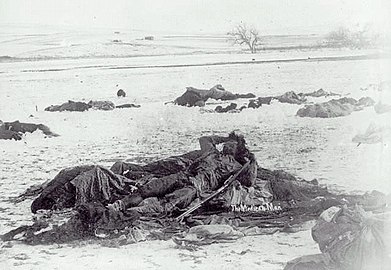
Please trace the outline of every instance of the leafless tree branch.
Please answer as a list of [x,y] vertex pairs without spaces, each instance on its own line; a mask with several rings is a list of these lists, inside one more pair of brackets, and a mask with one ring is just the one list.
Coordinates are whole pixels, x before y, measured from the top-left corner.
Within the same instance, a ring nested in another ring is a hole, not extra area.
[[231,35],[231,40],[232,40],[234,44],[243,45],[244,45],[248,46],[251,52],[251,53],[255,53],[257,49],[261,42],[261,39],[258,30],[253,27],[250,27],[243,23],[240,24],[236,26],[235,26],[233,30],[227,33],[230,37]]

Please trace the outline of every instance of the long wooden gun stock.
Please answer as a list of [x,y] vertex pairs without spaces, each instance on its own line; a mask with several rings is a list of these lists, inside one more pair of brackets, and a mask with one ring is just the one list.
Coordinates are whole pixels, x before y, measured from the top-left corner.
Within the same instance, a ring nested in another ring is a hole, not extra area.
[[188,215],[193,212],[207,202],[219,194],[231,185],[242,172],[249,166],[250,162],[251,161],[247,161],[240,170],[239,170],[234,174],[229,177],[225,182],[223,186],[222,186],[217,190],[202,201],[196,205],[192,207],[182,214],[176,218],[177,221],[181,221],[182,219]]

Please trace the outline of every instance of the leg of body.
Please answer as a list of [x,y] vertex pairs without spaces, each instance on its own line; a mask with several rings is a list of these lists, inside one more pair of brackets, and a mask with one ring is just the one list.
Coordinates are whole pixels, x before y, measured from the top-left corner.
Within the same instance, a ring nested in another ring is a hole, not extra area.
[[179,173],[173,174],[159,178],[154,178],[144,185],[135,193],[125,197],[121,200],[122,208],[126,209],[126,208],[138,205],[143,199],[151,197],[162,197],[167,194],[174,191],[174,190],[179,189],[184,187],[187,181],[187,177],[184,173],[180,172]]
[[164,207],[166,213],[172,212],[174,210],[178,208],[183,209],[190,205],[195,198],[197,193],[195,187],[192,186],[188,186],[177,190],[171,193],[166,195],[164,199],[165,200]]

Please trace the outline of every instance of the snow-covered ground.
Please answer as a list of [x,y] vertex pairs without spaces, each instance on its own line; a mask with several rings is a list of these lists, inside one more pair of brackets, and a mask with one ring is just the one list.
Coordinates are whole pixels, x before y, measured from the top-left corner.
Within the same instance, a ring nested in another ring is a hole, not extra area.
[[[310,92],[321,88],[325,90],[356,98],[367,96],[391,104],[390,94],[371,88],[365,91],[359,89],[389,79],[391,64],[390,59],[375,59],[319,61],[308,61],[308,58],[361,55],[372,52],[337,50],[304,50],[265,51],[255,55],[240,53],[218,38],[211,42],[201,38],[183,43],[183,39],[154,40],[151,47],[138,47],[138,52],[109,41],[118,37],[122,42],[147,43],[136,39],[147,35],[125,36],[111,32],[111,36],[94,34],[60,36],[35,36],[31,33],[16,36],[11,32],[1,32],[0,54],[24,59],[0,62],[0,119],[4,121],[19,120],[25,122],[43,123],[62,136],[54,138],[46,138],[39,132],[25,135],[22,141],[0,141],[0,234],[23,224],[30,223],[32,216],[29,210],[30,201],[14,204],[9,201],[9,197],[16,196],[29,186],[53,178],[62,168],[83,164],[101,164],[109,167],[117,160],[144,162],[182,153],[198,148],[197,137],[208,134],[226,134],[233,130],[238,130],[245,135],[250,148],[256,155],[260,166],[273,169],[283,169],[308,180],[316,178],[331,189],[358,192],[376,189],[386,193],[391,192],[391,157],[390,142],[386,137],[383,143],[358,145],[351,140],[358,133],[363,133],[372,122],[384,125],[391,123],[390,114],[377,115],[372,107],[353,113],[349,116],[331,119],[298,118],[294,115],[301,106],[276,103],[256,109],[246,109],[240,113],[216,114],[197,108],[187,108],[163,103],[172,100],[184,92],[186,86],[208,88],[221,83],[227,90],[237,93],[253,93],[259,96],[277,95],[287,91]],[[286,261],[298,256],[318,252],[308,230],[294,234],[277,234],[270,236],[247,237],[232,244],[216,244],[205,247],[194,253],[176,249],[174,243],[157,241],[124,246],[118,249],[107,248],[92,244],[77,246],[45,246],[33,247],[17,244],[10,248],[3,244],[0,250],[0,269],[104,269],[108,267],[119,269],[169,269],[181,262],[184,268],[205,269],[245,269],[257,267],[263,269],[281,269]],[[69,100],[81,101],[98,100],[111,100],[116,104],[133,103],[140,104],[142,108],[118,109],[111,111],[63,112],[59,113],[45,112],[44,108],[50,105],[63,103]],[[127,98],[117,98],[116,93],[119,88],[126,90]],[[205,109],[213,109],[217,103],[211,100]],[[326,98],[312,98],[311,102],[322,102]],[[78,42],[84,44],[73,50],[71,45]],[[273,60],[302,59],[299,61],[275,61]],[[66,46],[56,46],[62,40]],[[102,40],[111,44],[104,47]],[[41,44],[47,38],[48,45]],[[100,44],[98,50],[92,44]]]

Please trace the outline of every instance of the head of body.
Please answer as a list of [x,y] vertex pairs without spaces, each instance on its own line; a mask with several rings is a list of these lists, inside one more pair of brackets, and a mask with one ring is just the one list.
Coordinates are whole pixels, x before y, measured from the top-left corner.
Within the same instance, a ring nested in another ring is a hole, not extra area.
[[246,142],[243,136],[244,135],[237,135],[233,133],[230,134],[231,140],[229,141],[224,143],[222,151],[223,156],[224,155],[230,155],[234,157],[236,161],[237,161],[243,165],[244,164],[250,159],[252,154],[250,152],[246,146]]

